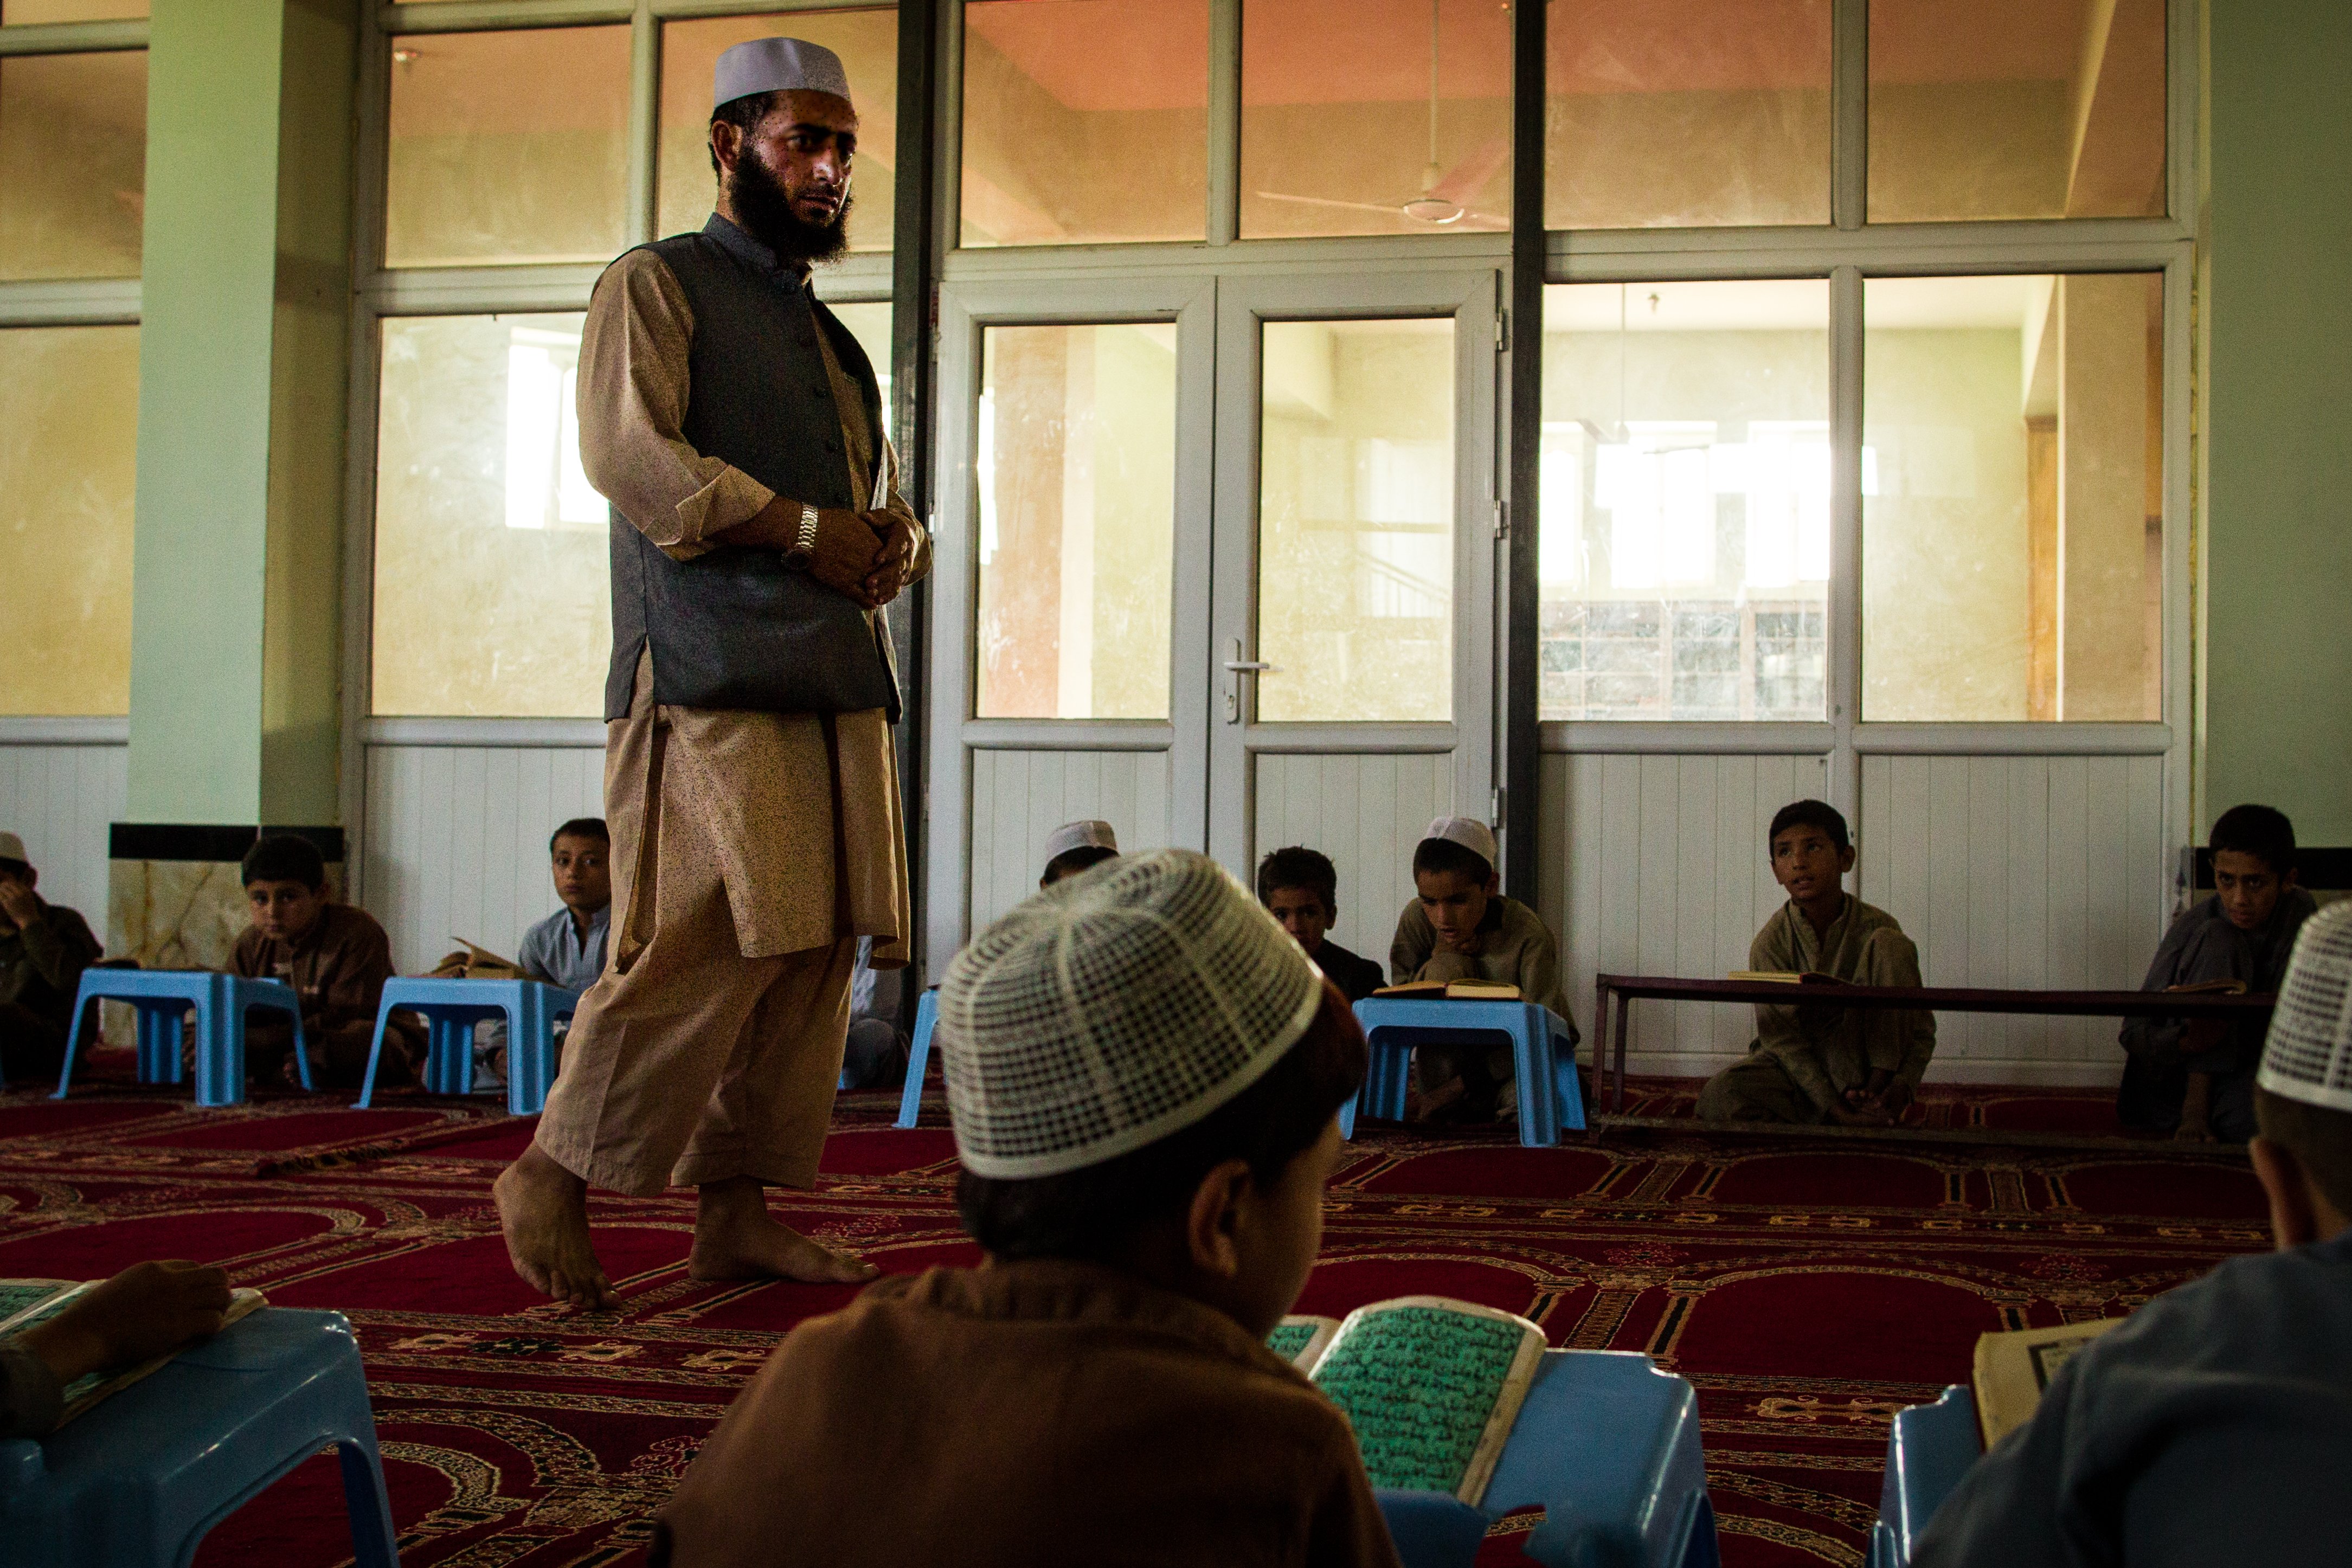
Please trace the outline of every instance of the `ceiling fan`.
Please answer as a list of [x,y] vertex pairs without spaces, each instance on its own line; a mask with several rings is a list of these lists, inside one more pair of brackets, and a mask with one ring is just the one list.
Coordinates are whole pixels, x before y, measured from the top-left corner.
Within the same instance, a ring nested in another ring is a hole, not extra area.
[[1465,205],[1507,160],[1510,146],[1506,137],[1491,138],[1447,170],[1438,163],[1439,35],[1438,0],[1431,0],[1430,87],[1428,111],[1428,159],[1422,174],[1419,195],[1391,205],[1267,191],[1255,192],[1260,198],[1282,202],[1400,216],[1422,225],[1487,230],[1507,229],[1507,218],[1469,208]]

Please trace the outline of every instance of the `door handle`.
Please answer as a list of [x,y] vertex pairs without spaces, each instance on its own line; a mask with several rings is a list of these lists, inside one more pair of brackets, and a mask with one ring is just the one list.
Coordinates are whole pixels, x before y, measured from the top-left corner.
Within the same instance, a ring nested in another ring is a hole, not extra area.
[[1279,672],[1279,667],[1269,662],[1244,658],[1244,644],[1238,637],[1227,641],[1227,658],[1221,663],[1226,674],[1223,692],[1223,718],[1228,724],[1236,724],[1242,721],[1241,678],[1244,675],[1258,675]]

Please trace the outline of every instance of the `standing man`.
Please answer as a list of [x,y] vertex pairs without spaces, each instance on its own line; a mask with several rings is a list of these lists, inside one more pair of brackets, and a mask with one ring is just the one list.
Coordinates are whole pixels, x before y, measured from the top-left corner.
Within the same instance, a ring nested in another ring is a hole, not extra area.
[[608,806],[614,901],[608,968],[583,1001],[533,1144],[495,1184],[502,1227],[518,1273],[558,1300],[599,1309],[616,1300],[590,1241],[588,1185],[647,1196],[675,1183],[700,1188],[689,1271],[696,1278],[861,1281],[876,1270],[794,1233],[768,1214],[763,1188],[813,1184],[842,1060],[858,938],[870,937],[876,968],[904,966],[911,919],[892,728],[900,710],[882,607],[929,569],[929,538],[898,491],[873,369],[847,330],[811,293],[810,268],[843,252],[857,121],[839,58],[808,41],[770,37],[730,47],[718,61],[709,143],[719,183],[716,212],[702,230],[636,247],[607,268],[589,305],[578,384],[582,456],[588,476],[612,502],[614,655],[606,692]]

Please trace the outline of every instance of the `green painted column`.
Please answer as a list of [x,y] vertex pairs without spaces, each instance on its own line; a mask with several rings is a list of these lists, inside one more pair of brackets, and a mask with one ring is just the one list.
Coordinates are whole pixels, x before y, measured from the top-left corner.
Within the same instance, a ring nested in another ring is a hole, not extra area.
[[2352,130],[2344,85],[2352,79],[2352,6],[2336,0],[2210,0],[2207,303],[2210,353],[2203,427],[2205,456],[2204,777],[2200,827],[2233,804],[2260,800],[2287,812],[2305,844],[2352,847],[2352,638],[2345,635],[2347,595],[2352,595],[2352,409],[2343,387],[2352,352]]
[[[204,961],[241,920],[235,882],[218,874],[263,825],[316,828],[340,861],[337,745],[341,545],[347,395],[352,110],[359,0],[154,0],[151,23],[128,814],[114,834],[110,921],[114,951]],[[159,911],[186,901],[215,910],[204,931],[158,931]]]
[[129,814],[133,822],[332,824],[336,814],[335,689],[347,330],[352,5],[317,0],[156,0],[152,16],[133,617]]

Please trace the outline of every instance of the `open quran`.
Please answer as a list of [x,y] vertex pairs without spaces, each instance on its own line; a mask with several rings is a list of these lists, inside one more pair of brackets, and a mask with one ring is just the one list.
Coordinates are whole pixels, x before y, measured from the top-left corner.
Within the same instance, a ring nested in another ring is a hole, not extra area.
[[1988,1333],[1979,1337],[1975,1350],[1971,1380],[1981,1436],[1988,1450],[2009,1432],[2031,1420],[2044,1390],[2062,1366],[2087,1343],[2126,1320],[2105,1318],[2052,1327]]
[[1286,1317],[1268,1339],[1269,1347],[1297,1363],[1348,1415],[1372,1486],[1446,1493],[1475,1508],[1483,1497],[1547,1347],[1542,1330],[1524,1318],[1467,1301],[1417,1295],[1368,1305],[1342,1319]]

